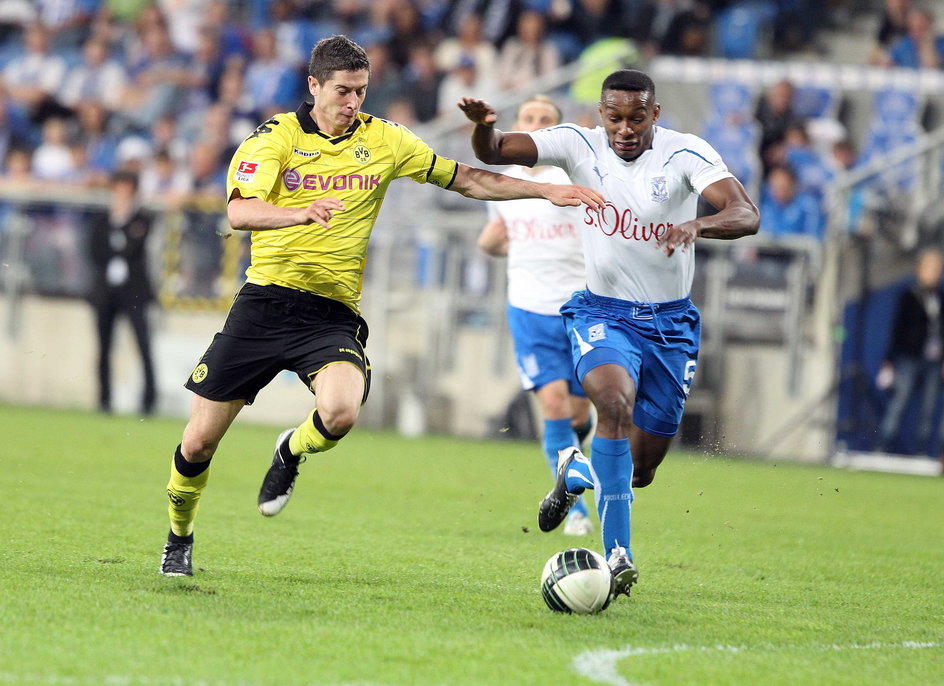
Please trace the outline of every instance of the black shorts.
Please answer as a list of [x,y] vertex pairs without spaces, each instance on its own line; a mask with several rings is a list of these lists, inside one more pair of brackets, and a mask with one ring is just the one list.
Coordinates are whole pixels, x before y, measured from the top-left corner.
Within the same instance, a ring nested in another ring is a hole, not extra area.
[[364,350],[368,335],[368,328],[364,319],[342,303],[313,294],[273,285],[263,286],[247,283],[240,289],[229,312],[222,331],[217,334],[184,386],[199,396],[216,401],[244,400],[251,405],[259,391],[283,370],[293,371],[307,387],[316,373],[335,362],[349,362],[361,370],[365,377],[364,402],[370,389],[370,365]]

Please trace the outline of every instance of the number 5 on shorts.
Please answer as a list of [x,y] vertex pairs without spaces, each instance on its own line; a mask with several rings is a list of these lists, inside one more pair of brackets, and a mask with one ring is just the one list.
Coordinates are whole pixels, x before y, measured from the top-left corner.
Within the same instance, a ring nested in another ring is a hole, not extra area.
[[691,387],[691,382],[695,374],[695,369],[697,364],[697,360],[690,360],[686,363],[683,378],[683,389],[686,397],[689,395]]

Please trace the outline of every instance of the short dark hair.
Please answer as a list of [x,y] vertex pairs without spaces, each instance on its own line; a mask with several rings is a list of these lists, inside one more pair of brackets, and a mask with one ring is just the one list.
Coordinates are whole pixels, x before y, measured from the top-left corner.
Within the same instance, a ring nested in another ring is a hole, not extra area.
[[123,168],[115,171],[111,176],[111,180],[112,186],[122,183],[128,183],[137,191],[139,184],[139,177],[137,173],[132,170]]
[[655,96],[655,85],[652,79],[648,75],[641,71],[636,70],[622,69],[614,72],[607,76],[602,85],[601,93],[609,90],[632,91],[645,92]]
[[368,56],[362,47],[345,35],[335,35],[318,42],[312,50],[307,73],[322,85],[333,76],[336,71],[370,71],[370,64]]

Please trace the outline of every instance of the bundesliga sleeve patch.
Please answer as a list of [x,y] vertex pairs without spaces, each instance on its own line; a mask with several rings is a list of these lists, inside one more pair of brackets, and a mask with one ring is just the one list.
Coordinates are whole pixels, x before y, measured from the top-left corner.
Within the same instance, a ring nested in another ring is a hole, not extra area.
[[238,165],[234,173],[234,177],[236,181],[245,183],[253,180],[258,167],[259,163],[246,161],[241,160]]

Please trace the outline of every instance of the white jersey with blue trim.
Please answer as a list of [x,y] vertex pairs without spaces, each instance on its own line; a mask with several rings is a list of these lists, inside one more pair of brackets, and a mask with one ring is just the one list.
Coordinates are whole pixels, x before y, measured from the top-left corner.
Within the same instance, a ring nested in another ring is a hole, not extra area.
[[[557,315],[562,304],[568,300],[574,291],[583,289],[586,283],[581,243],[582,213],[578,207],[558,207],[546,200],[537,197],[489,203],[489,213],[500,216],[505,225],[508,239],[508,299],[511,306],[540,314]],[[507,176],[543,183],[571,184],[563,169],[552,166],[529,170],[518,165],[502,170]]]
[[652,147],[630,163],[620,159],[610,146],[603,126],[591,129],[572,124],[565,124],[531,133],[538,150],[537,165],[554,165],[563,168],[573,182],[599,191],[607,202],[601,212],[584,207],[581,231],[589,290],[596,294],[635,302],[656,303],[682,299],[690,294],[694,271],[694,245],[668,257],[658,248],[657,241],[669,228],[696,218],[699,194],[712,183],[733,176],[727,169],[720,156],[709,144],[697,136],[655,126]]

